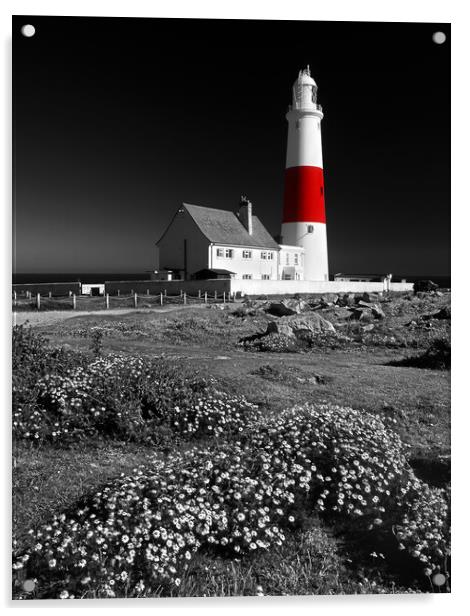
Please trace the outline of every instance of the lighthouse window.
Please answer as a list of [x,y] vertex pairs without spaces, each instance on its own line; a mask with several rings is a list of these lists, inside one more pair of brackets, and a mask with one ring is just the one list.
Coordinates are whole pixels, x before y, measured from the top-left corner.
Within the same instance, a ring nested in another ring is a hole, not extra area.
[[252,279],[252,274],[244,274],[243,273],[242,278],[248,280]]
[[261,259],[266,260],[267,258],[267,252],[263,251],[261,253]]
[[217,249],[216,253],[217,257],[222,257],[223,259],[224,254],[224,250],[221,248],[217,248]]
[[248,250],[243,250],[243,251],[242,255],[244,259],[251,259],[252,257],[252,251]]
[[233,258],[233,249],[226,249],[225,252],[225,257],[228,258]]
[[268,260],[273,260],[274,254],[273,252],[268,252],[267,254]]
[[307,234],[308,232],[310,234],[314,232],[314,226],[312,225],[307,225]]

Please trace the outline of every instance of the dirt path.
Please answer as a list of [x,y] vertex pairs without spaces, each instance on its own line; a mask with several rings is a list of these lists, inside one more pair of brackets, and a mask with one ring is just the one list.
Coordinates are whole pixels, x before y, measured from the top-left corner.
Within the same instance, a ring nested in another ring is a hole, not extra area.
[[27,322],[32,326],[48,326],[67,319],[88,316],[92,316],[103,315],[104,317],[110,315],[121,315],[134,312],[143,313],[166,313],[180,311],[190,308],[206,308],[206,304],[192,304],[187,306],[177,305],[147,309],[136,309],[132,308],[114,309],[94,311],[48,311],[40,312],[36,311],[18,312],[13,312],[12,319],[12,325],[21,325]]

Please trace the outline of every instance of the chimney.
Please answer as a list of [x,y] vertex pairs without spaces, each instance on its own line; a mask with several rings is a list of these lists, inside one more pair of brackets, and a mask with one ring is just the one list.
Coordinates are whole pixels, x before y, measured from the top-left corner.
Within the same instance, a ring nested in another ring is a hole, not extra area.
[[237,215],[240,221],[246,229],[251,236],[252,234],[252,204],[246,196],[241,196],[240,200],[239,209]]

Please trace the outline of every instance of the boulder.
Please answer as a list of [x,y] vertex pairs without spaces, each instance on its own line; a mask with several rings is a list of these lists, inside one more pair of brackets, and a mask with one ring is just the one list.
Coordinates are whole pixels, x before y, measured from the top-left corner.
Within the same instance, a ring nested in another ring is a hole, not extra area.
[[375,327],[374,324],[370,324],[363,326],[363,331],[366,332],[372,331],[374,328]]
[[345,293],[339,298],[338,303],[342,306],[350,306],[354,305],[355,295],[354,293]]
[[419,280],[414,283],[413,288],[415,294],[419,293],[419,292],[423,293],[427,293],[438,290],[438,285],[432,281],[430,280]]
[[309,310],[309,306],[305,301],[292,299],[290,300],[283,300],[280,302],[271,302],[267,308],[266,307],[266,312],[275,316],[283,317],[298,314],[307,310]]
[[333,293],[327,293],[323,295],[322,295],[320,299],[322,303],[329,305],[337,304],[339,297],[337,294]]
[[371,308],[372,315],[377,319],[381,319],[385,318],[385,314],[380,306],[376,304],[373,304]]
[[308,333],[315,335],[319,334],[328,333],[334,334],[335,330],[334,326],[316,312],[308,314],[286,316],[268,324],[267,333],[275,333],[292,337]]
[[374,308],[374,304],[369,302],[362,299],[360,299],[357,303],[357,305],[363,307],[371,309],[373,306]]
[[366,308],[355,308],[350,311],[351,317],[351,319],[358,320],[365,320],[371,317],[371,311]]
[[335,316],[339,319],[351,319],[352,317],[352,311],[346,307],[342,307],[339,306],[335,307],[334,312]]
[[443,320],[441,319],[450,320],[451,318],[451,308],[448,306],[444,306],[442,309],[436,312],[431,314],[423,315],[422,318],[423,320],[436,319]]

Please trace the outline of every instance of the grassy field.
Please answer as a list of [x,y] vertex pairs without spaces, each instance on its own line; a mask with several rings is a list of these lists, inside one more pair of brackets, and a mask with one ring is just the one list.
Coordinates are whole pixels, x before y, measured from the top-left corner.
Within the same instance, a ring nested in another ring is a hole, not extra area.
[[[114,315],[101,312],[36,326],[33,330],[47,337],[50,346],[79,351],[90,358],[93,349],[102,356],[140,357],[168,362],[185,374],[207,380],[214,379],[222,390],[233,396],[241,396],[258,405],[262,414],[273,417],[296,404],[336,404],[375,414],[399,435],[408,448],[407,456],[417,476],[432,486],[447,487],[450,479],[450,371],[392,365],[400,360],[424,353],[433,338],[450,335],[448,321],[421,322],[419,318],[451,304],[450,295],[398,297],[381,304],[386,316],[366,333],[358,323],[342,324],[333,307],[325,306],[321,315],[335,324],[345,339],[292,353],[258,352],[244,348],[239,340],[265,331],[269,321],[277,319],[256,308],[250,315],[240,312],[239,306],[177,307],[170,313],[151,309]],[[283,544],[263,553],[235,558],[201,549],[192,560],[177,590],[157,587],[148,595],[219,596],[245,594],[322,594],[440,590],[429,583],[416,581],[414,573],[402,575],[390,565],[365,558],[350,531],[345,535],[343,526],[312,516],[300,527],[292,530]],[[69,509],[85,494],[92,494],[108,481],[153,462],[156,455],[164,461],[169,452],[190,450],[195,445],[168,435],[158,443],[128,442],[124,438],[105,439],[95,436],[72,443],[45,443],[39,446],[19,438],[15,443],[14,462],[15,533],[19,548],[28,545],[28,529],[47,523],[52,514]]]

